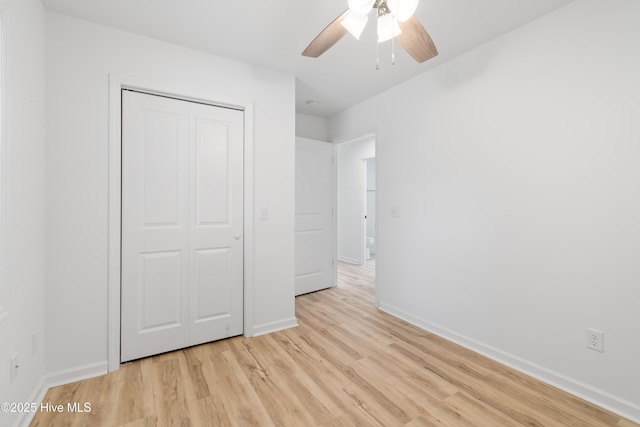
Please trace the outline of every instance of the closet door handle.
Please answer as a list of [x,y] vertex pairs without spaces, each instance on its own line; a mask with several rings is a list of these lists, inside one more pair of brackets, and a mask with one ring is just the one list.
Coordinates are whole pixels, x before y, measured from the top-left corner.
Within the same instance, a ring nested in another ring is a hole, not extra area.
[[242,234],[237,234],[234,236],[235,240],[240,240],[242,236],[240,235]]

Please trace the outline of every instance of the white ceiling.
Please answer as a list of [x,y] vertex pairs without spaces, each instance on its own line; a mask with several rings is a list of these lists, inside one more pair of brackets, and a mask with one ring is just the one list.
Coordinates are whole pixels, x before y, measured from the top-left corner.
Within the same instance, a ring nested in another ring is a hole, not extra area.
[[[332,48],[317,59],[302,57],[300,53],[325,26],[347,9],[347,0],[187,0],[41,0],[46,9],[108,26],[140,34],[244,62],[286,72],[296,76],[296,112],[322,117],[328,117],[482,44],[502,34],[525,24],[568,3],[573,0],[421,0],[416,15],[430,34],[440,52],[439,56],[419,65],[396,43],[396,66],[391,65],[391,42],[380,45],[380,69],[376,70],[376,53],[374,11],[360,41],[348,34]],[[315,108],[306,103],[312,100],[320,103]]]

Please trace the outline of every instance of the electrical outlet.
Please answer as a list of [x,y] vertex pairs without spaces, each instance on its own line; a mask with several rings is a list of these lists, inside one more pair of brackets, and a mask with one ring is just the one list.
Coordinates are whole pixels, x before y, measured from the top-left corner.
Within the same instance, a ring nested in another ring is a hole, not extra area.
[[587,328],[587,337],[586,348],[594,350],[600,352],[604,352],[604,332],[595,329]]
[[18,354],[16,353],[10,360],[10,383],[12,383],[16,380],[18,373],[19,363],[18,358]]

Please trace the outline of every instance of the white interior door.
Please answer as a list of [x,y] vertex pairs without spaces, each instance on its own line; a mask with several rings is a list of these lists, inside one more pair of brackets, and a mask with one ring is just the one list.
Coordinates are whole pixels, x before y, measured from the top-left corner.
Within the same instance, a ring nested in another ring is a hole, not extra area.
[[240,111],[123,90],[122,159],[122,218],[121,361],[126,361],[240,334],[243,329],[243,150],[243,113]]
[[296,256],[295,261],[295,293],[298,295],[323,289],[333,286],[333,248],[334,244],[333,211],[333,146],[329,143],[302,138],[296,138],[295,233]]

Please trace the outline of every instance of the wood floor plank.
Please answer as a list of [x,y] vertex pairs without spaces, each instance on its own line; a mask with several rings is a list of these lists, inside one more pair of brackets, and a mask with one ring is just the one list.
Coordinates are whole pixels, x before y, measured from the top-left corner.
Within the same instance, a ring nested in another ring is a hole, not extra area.
[[233,353],[242,372],[245,372],[253,390],[264,406],[271,408],[270,414],[273,421],[276,425],[311,425],[311,421],[307,416],[307,412],[297,410],[302,406],[298,397],[289,386],[291,380],[290,376],[276,371],[276,367],[269,360],[268,352],[258,352],[253,345],[259,344],[263,337],[248,341],[235,341],[240,347]]
[[[337,368],[325,361],[309,344],[309,339],[304,335],[300,335],[298,331],[289,330],[277,335],[272,335],[274,339],[278,340],[285,345],[284,348],[294,361],[304,369],[322,391],[344,415],[337,417],[357,426],[370,425],[380,425],[374,417],[353,400],[353,385],[342,376]],[[329,420],[324,423],[329,424]],[[286,342],[283,337],[287,338]]]
[[436,398],[422,390],[418,389],[409,396],[412,400],[421,405],[426,411],[426,415],[421,415],[415,418],[428,425],[441,425],[449,427],[474,427],[478,425],[474,421],[464,417],[458,412],[444,401]]
[[219,377],[210,372],[210,376],[220,380],[214,387],[216,391],[215,398],[222,400],[224,410],[228,412],[228,419],[239,425],[255,425],[276,426],[273,420],[279,412],[275,410],[268,412],[249,379],[237,359],[240,355],[231,350],[211,356],[211,368]]
[[340,263],[337,287],[295,298],[298,327],[255,338],[237,337],[135,361],[110,374],[49,390],[43,401],[53,404],[91,403],[91,413],[38,412],[31,427],[67,427],[270,426],[360,427],[365,426],[511,427],[520,426],[605,426],[630,427],[639,425],[409,324],[375,308],[375,263],[371,261],[363,267]]
[[459,391],[444,400],[444,401],[450,408],[463,417],[468,420],[472,420],[474,424],[498,427],[512,427],[521,425],[504,414],[485,404],[481,401],[463,391]]
[[311,425],[318,425],[324,423],[328,414],[332,417],[339,417],[343,412],[324,392],[312,378],[285,352],[271,336],[265,336],[255,342],[256,354],[265,356],[263,363],[267,364],[273,368],[276,378],[287,379],[280,382],[279,386],[287,389],[287,394],[292,395],[301,407],[305,408]]
[[158,425],[157,417],[155,415],[151,416],[140,419],[130,422],[121,425],[124,427],[157,427]]
[[189,348],[184,350],[183,355],[184,353],[189,376],[193,385],[193,389],[195,393],[195,397],[198,399],[202,399],[211,396],[206,379],[202,371],[202,361],[196,354],[197,350],[194,348]]
[[545,426],[545,421],[550,422],[544,413],[530,414],[527,405],[514,399],[510,396],[495,388],[487,387],[483,380],[485,376],[465,365],[450,364],[431,354],[423,352],[415,347],[398,345],[393,345],[398,351],[399,357],[407,357],[417,362],[421,361],[424,363],[423,367],[444,379],[479,400],[501,412],[522,425],[537,426]]
[[368,377],[360,374],[356,369],[355,362],[360,359],[349,359],[349,354],[344,352],[343,345],[336,346],[331,340],[320,334],[313,335],[313,331],[308,332],[313,338],[310,342],[313,349],[326,361],[338,370],[344,382],[353,385],[355,389],[350,394],[356,406],[367,409],[377,421],[384,425],[389,425],[389,421],[398,422],[407,422],[410,418],[405,412],[380,390],[373,385]]
[[[407,385],[403,378],[388,375],[376,365],[371,363],[369,359],[364,359],[357,362],[356,370],[364,377],[368,378],[372,385],[386,396],[405,413],[409,416],[409,420],[419,417],[431,417],[432,413],[429,410],[433,405],[424,406],[420,399],[415,400],[417,387]],[[402,421],[395,417],[394,422]]]

